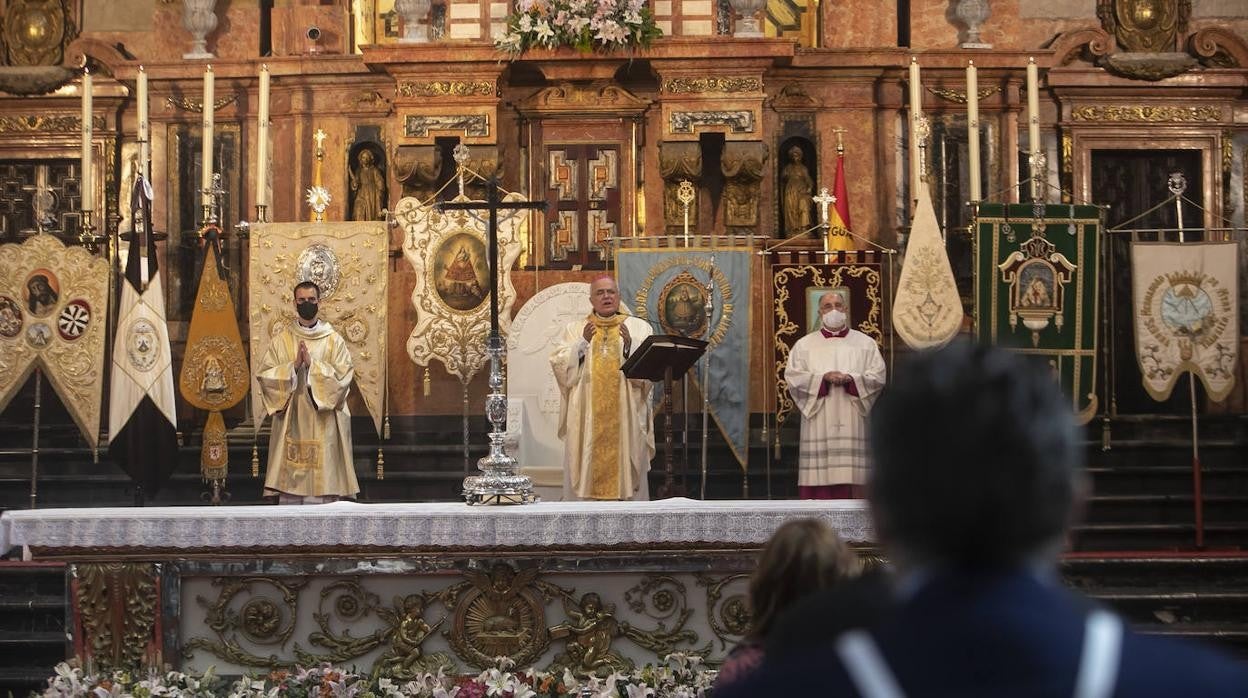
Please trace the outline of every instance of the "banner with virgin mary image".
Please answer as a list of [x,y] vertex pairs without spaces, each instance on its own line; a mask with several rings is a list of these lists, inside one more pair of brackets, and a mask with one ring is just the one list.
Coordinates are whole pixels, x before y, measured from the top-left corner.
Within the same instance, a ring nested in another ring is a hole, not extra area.
[[[712,247],[703,245],[676,249],[657,249],[628,245],[616,252],[618,279],[622,299],[637,316],[654,324],[656,332],[701,339],[709,343],[706,356],[690,374],[691,383],[701,392],[704,375],[702,365],[706,362],[710,415],[722,433],[741,467],[748,465],[749,331],[752,305],[750,301],[752,249],[747,245]],[[709,290],[711,313],[706,313]]]
[[1058,379],[1078,418],[1085,423],[1093,417],[1099,404],[1096,396],[1098,281],[1100,209],[1085,205],[980,203],[976,220],[975,326],[978,339],[1030,356]]

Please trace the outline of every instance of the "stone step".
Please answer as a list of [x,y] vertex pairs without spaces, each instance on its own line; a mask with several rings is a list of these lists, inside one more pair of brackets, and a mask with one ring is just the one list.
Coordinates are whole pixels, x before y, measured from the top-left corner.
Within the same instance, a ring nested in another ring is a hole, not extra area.
[[[1132,551],[1195,550],[1195,523],[1097,523],[1076,525],[1070,533],[1071,549],[1077,551]],[[1204,545],[1207,550],[1248,550],[1248,522],[1240,521],[1206,522],[1204,529]]]
[[[1194,495],[1186,493],[1173,494],[1132,494],[1094,495],[1089,501],[1086,519],[1088,524],[1109,523],[1194,523]],[[1240,520],[1248,510],[1248,494],[1206,493],[1201,497],[1203,517],[1206,523]]]

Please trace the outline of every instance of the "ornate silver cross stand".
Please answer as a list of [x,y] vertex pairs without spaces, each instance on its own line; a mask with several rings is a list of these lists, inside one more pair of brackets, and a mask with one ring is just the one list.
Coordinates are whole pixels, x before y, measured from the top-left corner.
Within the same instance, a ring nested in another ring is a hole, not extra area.
[[[498,214],[500,210],[546,209],[546,202],[518,201],[503,202],[500,197],[497,178],[492,178],[487,181],[485,202],[461,200],[434,204],[440,210],[459,210],[488,211],[488,255],[490,267],[490,318],[491,324],[487,351],[490,358],[490,371],[488,381],[491,392],[486,399],[486,416],[491,424],[489,455],[478,460],[478,468],[483,474],[464,478],[463,495],[468,504],[522,504],[537,501],[530,478],[518,472],[518,460],[506,453],[504,447],[507,399],[503,389],[503,362],[504,346],[499,327],[498,294]],[[456,158],[462,171],[464,165],[457,147]]]

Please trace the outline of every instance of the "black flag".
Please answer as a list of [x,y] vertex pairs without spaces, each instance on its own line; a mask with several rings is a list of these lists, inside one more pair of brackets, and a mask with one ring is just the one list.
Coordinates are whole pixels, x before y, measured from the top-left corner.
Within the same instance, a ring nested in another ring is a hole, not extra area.
[[[114,346],[109,415],[109,455],[141,488],[144,495],[153,496],[167,480],[177,464],[176,421],[172,365],[166,320],[165,305],[151,223],[152,185],[141,177],[136,182],[131,199],[132,220],[137,220],[137,212],[142,210],[143,232],[134,226],[122,282]],[[146,243],[146,266],[140,254]]]

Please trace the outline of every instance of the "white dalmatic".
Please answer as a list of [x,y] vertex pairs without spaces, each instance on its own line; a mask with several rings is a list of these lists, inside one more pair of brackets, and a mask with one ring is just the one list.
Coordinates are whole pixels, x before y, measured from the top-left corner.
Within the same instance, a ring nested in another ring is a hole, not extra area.
[[[802,416],[799,455],[799,486],[862,485],[866,482],[868,463],[866,418],[879,392],[885,384],[886,367],[875,341],[863,333],[850,329],[842,336],[826,336],[823,330],[818,330],[798,340],[789,354],[785,372],[785,379],[794,402]],[[852,384],[834,387],[823,380],[828,371],[837,371],[851,376]]]

